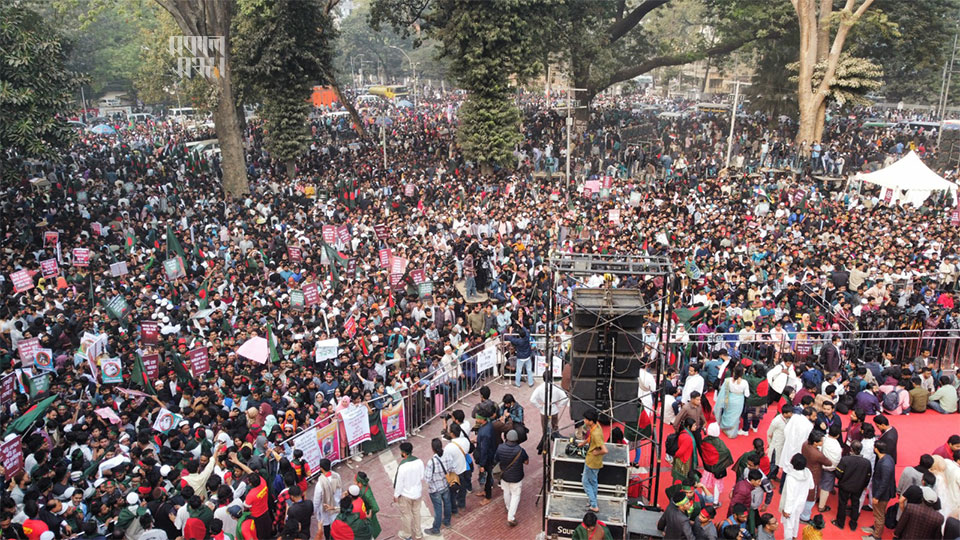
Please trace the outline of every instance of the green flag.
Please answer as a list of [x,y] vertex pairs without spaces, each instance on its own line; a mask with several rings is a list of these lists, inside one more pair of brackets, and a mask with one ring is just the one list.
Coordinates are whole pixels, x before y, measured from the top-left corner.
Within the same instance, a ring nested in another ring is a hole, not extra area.
[[167,255],[170,259],[172,250],[177,256],[178,254],[182,259],[186,260],[186,255],[171,227],[168,224],[166,231],[166,239]]
[[129,254],[133,252],[134,249],[137,242],[136,236],[132,231],[128,231],[125,236],[125,253]]
[[271,326],[268,322],[267,327],[267,339],[269,347],[269,356],[271,362],[276,362],[280,361],[280,356],[276,348],[276,339]]
[[57,395],[52,395],[31,407],[18,418],[9,424],[7,429],[4,434],[4,438],[11,433],[23,434],[39,417],[40,419],[46,411],[59,396]]
[[146,372],[141,355],[137,352],[135,361],[131,371],[131,379],[133,383],[139,385],[147,394],[156,395],[155,389],[153,387]]
[[199,300],[199,310],[207,309],[209,302],[209,296],[211,293],[211,288],[209,284],[209,277],[203,281],[200,288],[197,293]]
[[172,363],[178,379],[182,383],[193,386],[194,378],[181,360],[182,356],[176,353]]

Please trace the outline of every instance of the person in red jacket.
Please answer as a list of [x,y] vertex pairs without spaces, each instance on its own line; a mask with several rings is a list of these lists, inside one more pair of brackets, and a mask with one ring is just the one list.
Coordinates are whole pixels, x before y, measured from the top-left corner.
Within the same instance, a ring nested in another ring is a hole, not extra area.
[[27,500],[24,505],[24,512],[28,518],[22,523],[24,532],[27,536],[28,540],[39,540],[41,535],[49,530],[49,528],[46,523],[38,518],[39,512],[39,504],[34,500]]
[[245,505],[249,510],[254,522],[257,533],[263,535],[264,539],[272,534],[270,516],[268,511],[269,493],[269,488],[266,480],[256,473],[249,473],[246,479],[247,485],[256,486],[248,492],[244,501]]

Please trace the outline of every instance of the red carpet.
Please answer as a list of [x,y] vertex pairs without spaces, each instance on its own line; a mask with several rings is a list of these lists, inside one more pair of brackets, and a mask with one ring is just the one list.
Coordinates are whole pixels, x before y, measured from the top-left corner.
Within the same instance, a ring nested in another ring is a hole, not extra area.
[[[945,443],[948,437],[953,434],[960,434],[960,414],[942,415],[933,411],[928,411],[922,414],[912,414],[904,416],[888,416],[892,425],[899,432],[897,478],[904,467],[917,465],[922,454],[930,453]],[[830,497],[828,504],[831,508],[824,516],[826,527],[823,531],[823,538],[834,540],[860,540],[864,533],[858,528],[872,525],[872,513],[865,511],[860,516],[857,532],[851,531],[846,527],[843,531],[828,523],[836,517],[837,499],[835,494]],[[727,445],[735,462],[741,456],[752,449],[752,440],[758,437],[763,439],[766,447],[766,429],[775,416],[775,411],[771,408],[763,419],[757,432],[731,440],[721,433],[721,438]],[[718,510],[717,523],[726,517],[728,508],[729,494],[733,487],[733,476],[729,474],[724,480],[724,492],[721,498],[723,506]],[[667,500],[664,489],[671,485],[670,464],[663,460],[662,465],[661,488],[658,502],[662,508]],[[766,511],[779,517],[779,484],[774,482],[774,498]],[[892,539],[893,535],[892,530],[884,530],[883,539]],[[848,416],[842,414],[844,428],[848,425]],[[647,458],[641,457],[641,465],[648,463]],[[783,538],[782,529],[777,534],[777,538]],[[816,507],[812,515],[817,515]],[[804,527],[801,523],[801,535]]]

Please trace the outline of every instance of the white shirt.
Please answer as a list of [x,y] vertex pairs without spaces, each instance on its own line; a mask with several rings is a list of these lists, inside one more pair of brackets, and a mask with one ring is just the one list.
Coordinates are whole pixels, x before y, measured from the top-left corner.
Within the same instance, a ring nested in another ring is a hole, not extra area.
[[823,443],[821,450],[822,454],[831,461],[831,465],[827,466],[823,466],[823,470],[834,470],[842,457],[842,448],[838,440],[828,436],[827,436],[822,439]]
[[401,496],[416,500],[422,496],[422,480],[425,469],[424,463],[421,460],[417,459],[412,461],[401,464],[398,468],[394,492],[394,497],[399,497]]
[[469,441],[462,435],[456,439],[451,439],[444,448],[442,460],[452,464],[451,471],[459,475],[466,471],[467,467],[465,454],[469,451]]
[[[564,408],[568,405],[568,396],[561,388],[554,383],[552,391],[552,402],[550,410],[550,415],[557,415]],[[546,409],[545,392],[547,383],[541,383],[534,391],[530,398],[530,402],[536,407],[541,414],[547,415]]]
[[640,369],[638,380],[639,382],[638,391],[638,395],[644,407],[651,411],[647,414],[652,414],[653,402],[652,392],[656,389],[656,381],[654,375],[645,369]]
[[681,402],[685,404],[689,402],[691,393],[695,391],[699,392],[702,396],[704,384],[704,378],[698,373],[692,376],[688,376],[684,384],[681,398]]
[[812,422],[806,417],[801,414],[794,414],[784,428],[784,441],[782,454],[778,455],[778,466],[786,470],[792,470],[790,462],[794,455],[801,452],[803,442],[807,441],[809,435],[813,428]]

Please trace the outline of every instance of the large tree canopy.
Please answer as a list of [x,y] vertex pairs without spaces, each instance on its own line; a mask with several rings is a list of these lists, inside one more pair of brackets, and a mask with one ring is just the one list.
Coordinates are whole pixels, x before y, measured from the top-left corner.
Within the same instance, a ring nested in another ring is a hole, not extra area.
[[4,178],[16,178],[21,160],[29,158],[54,159],[70,142],[73,133],[65,121],[74,109],[73,94],[83,80],[79,75],[64,69],[65,55],[58,34],[46,24],[41,16],[20,3],[21,2],[0,2],[0,164]]
[[287,164],[287,174],[292,177],[294,173],[294,160],[304,153],[310,142],[310,133],[306,123],[311,108],[307,99],[314,84],[330,84],[335,80],[332,73],[333,42],[336,36],[329,10],[331,4],[317,0],[242,0],[240,4],[240,14],[234,20],[235,71],[243,101],[262,103],[261,115],[265,118],[267,130],[266,141],[268,149],[274,157]]

